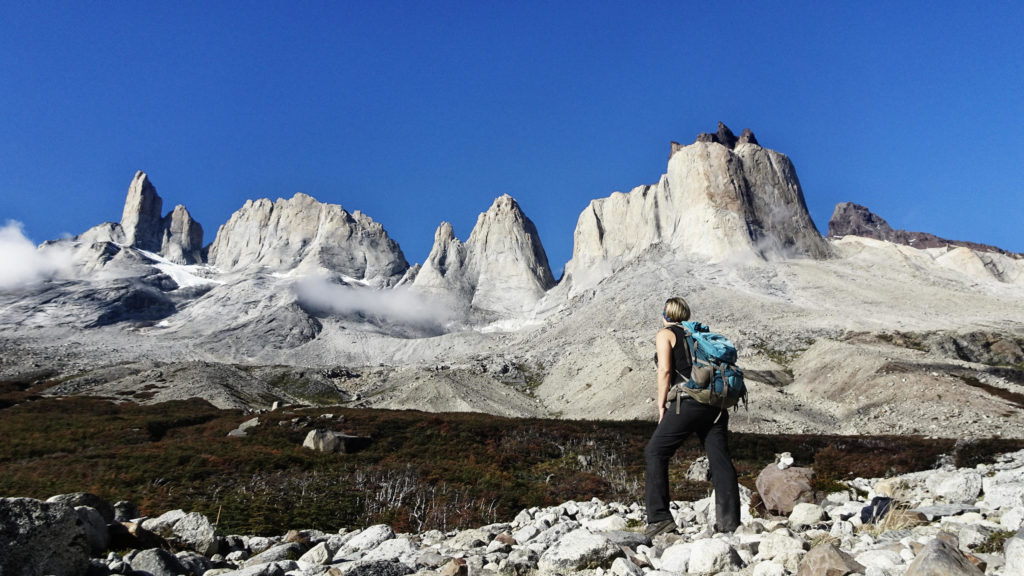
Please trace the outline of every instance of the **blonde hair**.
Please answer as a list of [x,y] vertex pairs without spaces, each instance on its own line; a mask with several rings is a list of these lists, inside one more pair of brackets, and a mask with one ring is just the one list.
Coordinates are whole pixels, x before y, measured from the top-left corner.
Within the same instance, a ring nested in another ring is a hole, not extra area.
[[680,322],[689,320],[691,313],[690,308],[684,299],[680,297],[673,297],[668,299],[665,303],[663,315],[665,319],[671,322]]

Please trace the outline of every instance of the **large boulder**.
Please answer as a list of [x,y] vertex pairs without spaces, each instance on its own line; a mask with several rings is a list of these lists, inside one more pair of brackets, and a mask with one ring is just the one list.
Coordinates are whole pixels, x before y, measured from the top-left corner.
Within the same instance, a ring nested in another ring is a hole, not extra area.
[[48,574],[58,574],[68,576],[85,575],[89,567],[90,550],[84,527],[75,509],[66,504],[58,502],[49,503],[27,498],[1,498],[0,503],[0,572],[3,576],[42,576]]
[[323,429],[316,429],[309,432],[303,442],[303,447],[314,450],[327,453],[350,453],[358,450],[364,447],[369,443],[370,439],[366,437],[354,436]]
[[796,467],[790,467],[782,470],[774,463],[764,468],[755,481],[756,487],[767,509],[780,514],[788,515],[792,513],[796,505],[800,503],[814,503],[815,495],[810,483],[814,473],[810,468]]
[[132,557],[130,564],[132,568],[135,572],[139,572],[153,576],[176,576],[186,573],[186,569],[180,561],[177,556],[168,551],[158,548],[144,550]]
[[592,533],[588,530],[580,528],[566,534],[540,556],[538,566],[541,571],[562,573],[595,568],[609,568],[612,561],[616,556],[621,554],[619,548],[611,543],[605,536]]
[[[984,572],[974,565],[959,549],[940,538],[935,538],[926,545],[910,564],[905,572],[905,576],[931,576],[938,575],[961,576],[982,576]],[[1011,575],[1014,572],[1006,572]]]
[[91,493],[81,492],[52,496],[45,501],[52,503],[57,502],[66,504],[72,507],[86,506],[95,509],[107,524],[115,521],[115,509],[110,503],[96,495]]
[[849,574],[865,572],[866,568],[849,555],[830,543],[825,543],[814,547],[805,555],[799,566],[797,576],[845,576]]

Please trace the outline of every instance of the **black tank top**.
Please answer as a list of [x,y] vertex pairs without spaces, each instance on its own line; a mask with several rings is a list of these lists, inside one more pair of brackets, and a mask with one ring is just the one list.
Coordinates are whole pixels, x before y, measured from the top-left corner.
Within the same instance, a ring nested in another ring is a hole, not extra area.
[[[681,325],[672,325],[668,327],[676,337],[676,342],[672,349],[672,375],[671,382],[673,385],[678,383],[687,381],[690,377],[692,361],[690,352],[686,337],[686,331]],[[656,366],[658,361],[657,354],[655,354],[654,359]]]

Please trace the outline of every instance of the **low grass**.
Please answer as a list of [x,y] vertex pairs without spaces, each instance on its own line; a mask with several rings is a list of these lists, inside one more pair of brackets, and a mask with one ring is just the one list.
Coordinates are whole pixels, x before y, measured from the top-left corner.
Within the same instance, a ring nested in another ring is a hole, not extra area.
[[[45,498],[60,493],[89,491],[111,501],[130,500],[149,516],[178,508],[220,518],[220,528],[224,533],[279,534],[291,528],[313,528],[330,531],[385,522],[400,531],[447,530],[507,520],[524,508],[597,498],[627,502],[643,501],[644,467],[643,449],[655,426],[650,422],[607,422],[504,418],[482,414],[447,414],[343,408],[288,410],[262,414],[259,425],[241,439],[226,434],[251,416],[238,411],[220,410],[200,399],[145,406],[86,397],[45,398],[29,395],[0,410],[0,496]],[[731,434],[730,443],[740,482],[753,489],[756,475],[782,451],[792,452],[799,465],[814,467],[822,490],[835,489],[844,478],[881,476],[931,468],[941,454],[955,454],[961,463],[976,463],[995,454],[1024,447],[1024,441],[997,440],[954,446],[954,442],[901,436],[872,438],[831,436]],[[300,447],[310,428],[293,424],[304,419],[343,432],[372,438],[367,448],[352,454],[322,454]],[[696,440],[688,441],[675,456],[670,476],[674,499],[696,500],[707,496],[711,484],[684,480],[688,465],[703,453]],[[326,409],[336,415],[332,421],[317,418]]]

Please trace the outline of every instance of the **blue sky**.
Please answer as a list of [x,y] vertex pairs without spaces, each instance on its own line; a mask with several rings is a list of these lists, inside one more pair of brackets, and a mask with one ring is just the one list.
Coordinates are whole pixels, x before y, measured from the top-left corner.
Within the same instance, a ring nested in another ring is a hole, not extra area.
[[169,209],[183,203],[206,230],[205,243],[246,199],[289,197],[299,191],[371,215],[400,243],[410,263],[425,260],[440,221],[452,221],[457,237],[467,239],[477,216],[501,193],[514,196],[537,226],[556,274],[570,257],[575,220],[590,200],[656,181],[665,170],[670,140],[687,143],[722,120],[737,133],[749,126],[763,145],[789,155],[797,169],[812,216],[823,233],[836,202],[864,204],[895,226],[1024,252],[1021,125],[1024,118],[1024,9],[1013,3],[930,3],[678,2],[560,2],[2,2],[0,11],[0,221],[17,220],[36,243],[119,218],[127,187],[136,169],[147,171]]

